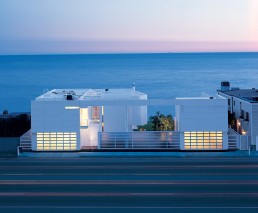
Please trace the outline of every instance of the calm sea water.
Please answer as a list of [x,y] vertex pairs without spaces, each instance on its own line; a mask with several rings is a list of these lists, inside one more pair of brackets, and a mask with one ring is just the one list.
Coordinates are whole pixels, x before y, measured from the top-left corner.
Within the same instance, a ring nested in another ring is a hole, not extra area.
[[136,89],[148,94],[149,98],[171,98],[185,96],[198,96],[202,91],[214,95],[220,86],[220,82],[224,80],[230,81],[232,86],[236,87],[247,88],[258,87],[258,53],[213,53],[179,54],[172,53],[170,54],[117,54],[83,55],[47,55],[25,56],[0,56],[0,112],[6,109],[10,112],[17,111],[30,111],[30,101],[41,94],[45,88],[49,89],[58,88],[124,88],[131,87],[132,83],[136,83]]

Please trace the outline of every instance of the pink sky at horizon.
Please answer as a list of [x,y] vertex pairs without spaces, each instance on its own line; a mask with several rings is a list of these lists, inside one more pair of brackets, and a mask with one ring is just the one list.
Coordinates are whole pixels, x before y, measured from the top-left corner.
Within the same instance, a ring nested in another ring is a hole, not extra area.
[[75,1],[67,0],[46,0],[42,1],[26,0],[1,0],[0,5],[0,54],[20,54],[75,53],[119,53],[158,52],[258,52],[258,0],[142,0],[94,0],[79,0]]
[[[165,53],[172,52],[176,53],[191,52],[258,52],[257,42],[145,42],[111,41],[77,41],[73,42],[67,41],[47,41],[35,42],[30,41],[24,42],[13,42],[12,45],[8,45],[8,51],[5,52],[5,54],[48,54],[48,53],[59,54],[65,53],[80,54],[88,53],[92,54],[105,53],[103,54],[116,53]],[[86,48],[89,51],[85,51]]]

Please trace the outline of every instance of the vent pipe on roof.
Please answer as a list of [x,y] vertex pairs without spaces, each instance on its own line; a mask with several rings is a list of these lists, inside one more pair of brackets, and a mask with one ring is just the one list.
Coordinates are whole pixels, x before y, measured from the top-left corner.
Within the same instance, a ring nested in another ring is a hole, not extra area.
[[222,92],[227,91],[231,90],[230,89],[230,82],[226,81],[222,81],[221,84],[221,90]]
[[66,100],[73,100],[73,95],[69,94],[66,95]]
[[135,93],[135,89],[136,91],[135,83],[132,83],[132,89]]
[[43,94],[49,93],[49,91],[46,87],[44,90],[43,88]]

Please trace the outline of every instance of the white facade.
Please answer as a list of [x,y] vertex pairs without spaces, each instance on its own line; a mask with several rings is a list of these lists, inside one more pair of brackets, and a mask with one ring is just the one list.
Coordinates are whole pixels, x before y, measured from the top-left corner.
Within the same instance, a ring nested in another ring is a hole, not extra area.
[[249,136],[249,141],[251,145],[256,145],[256,138],[258,135],[258,90],[254,88],[250,89],[228,88],[228,90],[223,90],[225,91],[220,90],[219,89],[218,94],[228,99],[228,112],[232,114],[233,112],[235,116],[234,128],[239,134]]
[[[180,98],[167,100],[163,99],[154,99],[148,100],[147,95],[138,91],[136,92],[134,87],[130,89],[111,89],[107,90],[99,89],[94,90],[90,89],[79,89],[67,90],[57,89],[47,92],[41,96],[32,101],[31,111],[32,119],[32,150],[37,151],[73,151],[90,148],[94,149],[98,148],[99,138],[101,132],[106,132],[104,136],[109,137],[107,133],[117,133],[132,132],[137,125],[143,125],[147,123],[147,106],[176,106],[176,130],[180,136],[180,150],[226,150],[228,147],[227,132],[228,128],[227,123],[227,99],[218,95],[213,97]],[[162,134],[161,141],[156,141],[155,144],[164,144],[164,134]],[[174,143],[172,136],[166,147],[170,146],[170,142]],[[148,142],[142,138],[140,143]],[[168,134],[170,137],[174,134]]]
[[228,149],[228,142],[227,133],[228,129],[227,120],[227,99],[217,95],[218,96],[212,97],[206,97],[184,98],[177,98],[179,104],[176,105],[176,130],[181,132],[181,149],[188,150],[224,150]]
[[[114,131],[122,131],[120,132],[132,131],[135,126],[147,123],[147,106],[133,106],[133,104],[139,100],[147,100],[147,95],[133,89],[115,89],[103,90],[99,89],[95,90],[87,89],[72,89],[67,90],[57,89],[50,91],[35,99],[31,104],[32,124],[32,150],[42,151],[45,150],[61,151],[66,150],[79,150],[83,147],[98,147],[98,132],[105,131],[111,132]],[[127,101],[127,105],[118,104],[122,101]],[[105,102],[105,107],[101,104]]]

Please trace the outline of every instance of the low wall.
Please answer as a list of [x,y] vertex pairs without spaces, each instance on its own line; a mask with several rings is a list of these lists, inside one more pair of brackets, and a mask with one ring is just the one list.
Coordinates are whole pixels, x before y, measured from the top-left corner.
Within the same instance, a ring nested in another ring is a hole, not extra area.
[[20,144],[20,138],[18,137],[0,137],[0,153],[17,153],[17,148]]

